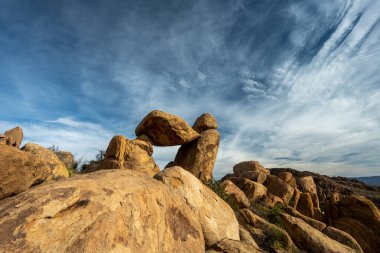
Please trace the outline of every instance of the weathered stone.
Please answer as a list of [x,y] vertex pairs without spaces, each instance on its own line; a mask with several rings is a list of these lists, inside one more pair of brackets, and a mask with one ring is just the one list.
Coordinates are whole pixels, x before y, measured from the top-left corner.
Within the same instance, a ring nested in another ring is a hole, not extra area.
[[44,160],[46,164],[50,167],[51,171],[51,176],[50,176],[52,179],[62,177],[69,177],[69,173],[66,167],[63,163],[56,155],[54,152],[37,144],[31,143],[27,143],[27,144],[23,146],[21,150],[32,154]]
[[306,177],[301,177],[297,178],[297,182],[300,187],[300,190],[305,193],[309,193],[311,197],[313,202],[313,206],[316,208],[319,208],[319,202],[316,185],[314,181],[312,176],[304,176]]
[[161,181],[182,198],[196,215],[198,220],[201,224],[207,247],[210,247],[223,239],[240,240],[239,235],[239,226],[234,213],[230,206],[225,202],[215,193],[189,172],[177,166],[174,167],[166,168],[155,176],[155,178]]
[[268,175],[270,174],[268,170],[262,166],[259,162],[255,161],[246,161],[236,164],[233,168],[234,173],[237,177],[241,177],[245,178],[258,182],[262,184],[264,183]]
[[319,221],[304,215],[299,212],[295,209],[287,206],[286,211],[288,214],[301,219],[307,223],[311,226],[320,231],[324,231],[324,229],[328,226],[324,223]]
[[297,211],[298,211],[304,215],[308,216],[309,217],[313,217],[314,215],[314,208],[312,199],[309,193],[301,193],[300,198],[296,207]]
[[249,207],[250,206],[250,202],[248,198],[244,192],[236,186],[233,182],[229,180],[224,180],[226,181],[223,181],[222,185],[226,194],[230,196],[239,206],[241,208]]
[[292,197],[295,189],[288,184],[276,176],[269,175],[266,180],[265,185],[267,188],[269,193],[271,193],[276,196],[277,196],[282,199],[285,205],[287,205],[290,201]]
[[217,129],[218,127],[218,125],[216,119],[213,115],[208,113],[205,113],[203,114],[197,118],[192,128],[199,133],[200,133],[206,130],[213,129]]
[[148,142],[141,139],[128,140],[123,136],[119,135],[112,138],[106,151],[105,158],[101,163],[98,169],[100,170],[107,169],[127,169],[144,172],[151,176],[154,176],[160,170],[158,166],[155,162],[153,157],[151,157],[153,153],[153,149],[152,144]]
[[6,137],[6,141],[7,145],[13,146],[19,148],[22,142],[23,138],[23,132],[21,128],[20,127],[16,127],[12,129],[5,132],[4,134]]
[[66,168],[71,169],[75,169],[75,162],[73,154],[71,152],[61,151],[55,151],[54,153],[56,154],[58,158],[62,161]]
[[252,203],[255,202],[260,199],[267,194],[267,188],[263,185],[257,182],[252,181],[248,179],[242,178],[233,177],[229,179],[231,181],[242,190]]
[[309,225],[301,219],[288,215],[282,212],[280,215],[285,229],[299,249],[304,250],[308,252],[323,253],[347,253],[345,252],[355,253],[355,251],[347,246],[340,243],[332,239],[326,235]]
[[278,177],[284,181],[285,182],[292,186],[293,188],[297,188],[297,185],[295,177],[293,176],[291,172],[282,172],[278,174]]
[[301,194],[301,192],[297,189],[299,188],[294,188],[294,192],[293,195],[288,204],[290,204],[288,205],[294,208],[296,208],[296,207],[298,204]]
[[181,117],[157,110],[154,110],[147,115],[139,124],[135,130],[136,136],[140,136],[144,134],[148,136],[154,145],[159,146],[170,146],[181,145],[189,142],[199,137],[199,133],[198,133],[187,124]]
[[336,228],[329,226],[322,232],[331,238],[353,249],[358,253],[363,253],[363,251],[359,244],[358,244],[354,238],[347,233]]
[[55,181],[39,186],[17,196],[0,202],[0,251],[9,252],[147,252],[187,252],[200,253],[205,251],[202,229],[197,219],[185,202],[161,183],[141,173],[128,170],[107,170],[73,177],[67,180]]
[[[240,241],[228,239],[223,239],[214,245],[213,246],[213,252],[234,253],[236,252],[241,253],[260,253],[265,251],[260,250],[256,242],[253,240],[248,231],[247,231],[240,227],[239,232],[241,240]],[[211,251],[207,251],[205,252],[209,252]]]
[[2,134],[0,134],[0,146],[1,144],[6,145],[7,143],[7,139],[6,135]]
[[[254,239],[258,239],[256,241],[260,247],[266,247],[270,246],[273,250],[275,245],[267,245],[271,242],[273,244],[280,242],[282,243],[276,247],[281,246],[280,252],[298,252],[297,248],[290,237],[286,231],[279,227],[265,220],[259,216],[248,209],[240,209],[238,215],[239,221],[245,225],[250,233],[254,235]],[[261,230],[263,234],[259,231]]]
[[217,130],[211,129],[210,130],[206,130],[201,133],[199,138],[189,143],[182,145],[179,149],[174,160],[174,164],[183,168],[189,171],[198,178],[206,181],[211,179],[212,177],[217,154],[220,140],[220,135]]
[[51,169],[44,160],[30,153],[21,151],[18,148],[6,145],[0,145],[0,200],[7,197],[18,194],[26,190],[32,186],[44,182],[51,174]]

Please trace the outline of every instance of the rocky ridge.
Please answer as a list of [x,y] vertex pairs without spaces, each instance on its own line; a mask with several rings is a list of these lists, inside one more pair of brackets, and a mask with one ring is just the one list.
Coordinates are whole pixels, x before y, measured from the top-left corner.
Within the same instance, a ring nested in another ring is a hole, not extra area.
[[[21,128],[5,132],[0,138],[0,252],[210,252],[359,252],[375,252],[379,249],[380,213],[378,207],[368,198],[357,193],[374,189],[362,184],[350,183],[341,178],[331,178],[308,172],[301,172],[290,169],[267,169],[257,161],[245,161],[237,164],[232,168],[233,172],[216,182],[212,177],[220,140],[217,121],[213,115],[206,113],[197,118],[192,127],[179,116],[156,110],[149,113],[136,128],[136,138],[131,140],[122,135],[116,135],[111,139],[103,159],[91,164],[84,172],[71,177],[66,170],[75,163],[68,152],[53,152],[36,144],[28,144],[19,150],[23,137]],[[181,145],[174,159],[161,171],[153,159],[154,146],[172,146]]]

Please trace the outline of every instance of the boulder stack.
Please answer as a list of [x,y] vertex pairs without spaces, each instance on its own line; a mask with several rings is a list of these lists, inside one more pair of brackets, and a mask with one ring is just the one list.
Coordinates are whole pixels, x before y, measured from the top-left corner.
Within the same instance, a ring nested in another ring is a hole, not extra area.
[[23,138],[23,132],[21,128],[17,126],[17,127],[14,128],[6,131],[4,134],[0,135],[0,144],[4,144],[18,148],[19,148],[22,142]]

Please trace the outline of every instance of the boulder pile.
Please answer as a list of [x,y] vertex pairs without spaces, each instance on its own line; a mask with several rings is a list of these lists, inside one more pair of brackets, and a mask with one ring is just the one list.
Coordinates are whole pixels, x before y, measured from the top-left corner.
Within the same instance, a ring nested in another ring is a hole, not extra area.
[[[110,141],[103,159],[83,173],[70,177],[66,168],[73,168],[75,161],[70,153],[49,150],[36,144],[29,143],[20,148],[23,134],[21,128],[15,128],[0,135],[0,252],[206,252],[210,253],[305,252],[373,253],[379,250],[380,213],[377,207],[366,197],[338,192],[327,192],[312,176],[287,170],[267,169],[257,161],[243,161],[232,167],[233,174],[228,174],[218,181],[212,178],[220,140],[217,121],[211,114],[205,113],[198,117],[192,127],[179,116],[155,110],[144,117],[135,130],[136,137],[130,140],[122,135],[116,135]],[[180,145],[176,157],[161,171],[153,157],[153,146],[171,146]]]

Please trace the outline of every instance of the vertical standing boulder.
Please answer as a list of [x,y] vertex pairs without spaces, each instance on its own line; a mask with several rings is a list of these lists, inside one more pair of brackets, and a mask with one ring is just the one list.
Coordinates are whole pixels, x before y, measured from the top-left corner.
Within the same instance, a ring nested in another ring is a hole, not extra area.
[[297,180],[297,182],[300,187],[301,191],[305,193],[309,193],[312,199],[314,207],[317,208],[319,208],[319,201],[317,192],[317,188],[312,176],[307,176],[303,177],[299,177]]
[[18,127],[16,127],[5,132],[4,134],[6,137],[6,144],[12,146],[19,148],[22,142],[23,138],[23,132],[21,128],[17,126]]
[[174,160],[174,165],[179,166],[189,171],[198,178],[204,180],[210,180],[212,176],[217,154],[220,140],[220,135],[218,131],[213,129],[202,131],[199,138],[189,143],[182,145],[179,149]]
[[106,151],[105,158],[101,163],[98,170],[107,169],[127,169],[144,172],[151,176],[155,174],[159,171],[159,167],[155,162],[152,156],[153,152],[152,144],[144,140],[134,139],[136,140],[127,140],[123,135],[119,135],[112,138]]
[[314,208],[312,199],[309,193],[301,193],[298,203],[296,207],[297,211],[298,211],[304,215],[308,216],[309,217],[313,217],[314,215]]
[[170,146],[181,145],[189,142],[199,137],[199,133],[198,133],[187,124],[181,117],[157,110],[154,110],[147,115],[139,124],[136,128],[135,132],[137,137],[144,135],[148,136],[152,142],[153,145],[160,146]]

